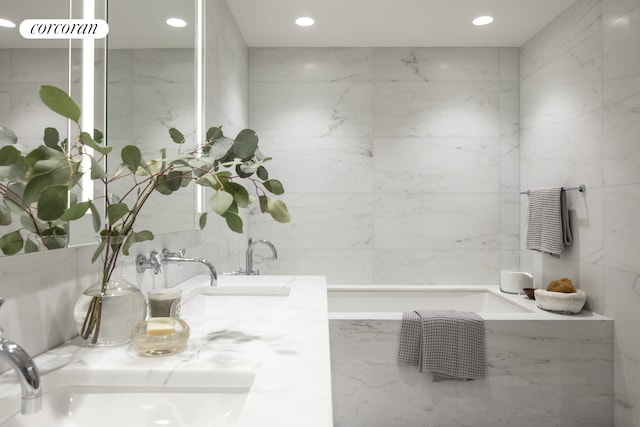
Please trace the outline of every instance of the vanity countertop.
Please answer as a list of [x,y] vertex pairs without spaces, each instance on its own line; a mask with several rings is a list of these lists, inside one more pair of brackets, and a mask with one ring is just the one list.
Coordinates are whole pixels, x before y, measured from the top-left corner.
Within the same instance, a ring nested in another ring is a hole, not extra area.
[[[136,355],[130,344],[112,347],[90,348],[82,345],[76,338],[37,357],[36,361],[45,385],[48,374],[64,367],[87,367],[98,370],[141,370],[170,372],[180,370],[196,371],[207,370],[249,371],[255,374],[252,386],[245,402],[237,426],[328,427],[333,425],[332,414],[329,337],[325,278],[320,276],[221,276],[220,286],[248,285],[257,286],[290,286],[292,292],[287,296],[210,296],[204,298],[215,298],[215,311],[205,316],[188,316],[188,309],[182,318],[189,324],[191,331],[188,347],[180,353],[165,357],[144,357]],[[191,289],[209,281],[209,276],[197,276],[178,286]],[[10,388],[13,395],[19,391],[18,384],[0,384],[0,396]]]

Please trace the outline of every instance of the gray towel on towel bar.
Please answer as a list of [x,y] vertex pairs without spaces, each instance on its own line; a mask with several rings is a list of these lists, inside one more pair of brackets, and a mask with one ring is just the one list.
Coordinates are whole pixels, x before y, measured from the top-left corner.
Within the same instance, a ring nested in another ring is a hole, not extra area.
[[558,255],[562,253],[565,246],[572,245],[572,235],[570,227],[568,210],[566,202],[565,191],[560,187],[553,188],[544,188],[530,191],[529,197],[528,220],[526,239],[526,249],[533,250]]
[[483,320],[477,313],[464,311],[447,311],[418,310],[410,312],[404,312],[401,325],[400,340],[398,359],[399,365],[407,365],[418,366],[420,372],[431,372],[435,381],[450,379],[468,380],[473,379],[483,379],[485,375],[485,359],[484,326]]

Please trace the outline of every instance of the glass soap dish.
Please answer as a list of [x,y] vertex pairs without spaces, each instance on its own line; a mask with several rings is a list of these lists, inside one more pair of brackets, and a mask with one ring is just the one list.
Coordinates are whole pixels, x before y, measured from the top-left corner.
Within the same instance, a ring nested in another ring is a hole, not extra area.
[[154,317],[140,323],[133,328],[131,336],[133,349],[141,356],[166,356],[180,352],[185,348],[189,337],[190,331],[188,324],[179,318],[167,317]]

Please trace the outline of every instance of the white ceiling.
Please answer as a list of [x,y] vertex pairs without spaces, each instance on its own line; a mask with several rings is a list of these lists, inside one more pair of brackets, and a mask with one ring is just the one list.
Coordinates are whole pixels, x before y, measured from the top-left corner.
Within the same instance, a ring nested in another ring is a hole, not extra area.
[[[575,0],[227,0],[249,47],[311,47],[315,46],[338,47],[363,46],[491,46],[520,47]],[[170,16],[181,16],[193,24],[194,0],[108,0],[110,29],[109,48],[166,47],[193,46],[194,36],[192,24],[184,29],[169,28],[164,22]],[[13,19],[17,23],[28,18],[65,18],[69,16],[69,0],[0,0],[0,17]],[[60,41],[26,41],[19,36],[18,29],[0,28],[0,47],[43,47],[58,45]],[[475,27],[470,22],[474,17],[487,14],[494,16],[495,22],[485,27]],[[305,28],[295,26],[294,19],[303,15],[312,16],[316,21],[316,26]]]
[[[401,46],[487,46],[520,47],[576,0],[227,0],[249,47],[313,47],[317,46],[338,47],[373,46],[378,47]],[[496,20],[486,27],[474,27],[470,20],[481,15],[492,15]],[[312,16],[317,22],[313,27],[302,28],[295,25],[294,20],[300,16]]]

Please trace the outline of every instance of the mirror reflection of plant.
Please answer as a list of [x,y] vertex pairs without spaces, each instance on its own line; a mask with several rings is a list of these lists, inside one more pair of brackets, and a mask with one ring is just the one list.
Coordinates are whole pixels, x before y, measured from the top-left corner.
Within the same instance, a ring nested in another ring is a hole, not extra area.
[[[40,97],[44,104],[76,125],[79,136],[72,139],[60,141],[58,132],[51,128],[45,129],[44,144],[25,154],[20,150],[14,132],[0,127],[0,141],[5,143],[0,150],[0,194],[4,198],[0,212],[0,225],[8,222],[9,212],[20,215],[23,228],[37,235],[41,240],[49,234],[66,232],[65,222],[80,219],[91,211],[94,229],[100,234],[99,245],[92,258],[92,263],[102,256],[102,284],[104,290],[114,270],[120,254],[128,255],[132,245],[155,238],[151,230],[139,230],[135,227],[137,218],[150,196],[156,192],[168,196],[193,183],[210,188],[209,210],[201,215],[199,221],[200,228],[205,228],[209,212],[213,212],[223,217],[231,231],[242,233],[243,223],[238,211],[247,208],[255,199],[241,182],[249,182],[257,196],[261,212],[270,214],[276,222],[287,223],[290,219],[286,204],[271,196],[285,193],[280,180],[271,179],[265,165],[271,158],[262,154],[258,148],[258,138],[254,130],[244,129],[234,139],[224,136],[221,127],[208,128],[204,142],[168,160],[165,149],[161,149],[159,158],[144,160],[138,147],[131,145],[124,146],[120,153],[121,163],[110,177],[101,166],[102,157],[113,149],[103,144],[101,132],[95,130],[93,136],[80,129],[80,107],[62,90],[52,86],[41,86]],[[100,181],[105,187],[104,199],[79,201],[71,191],[81,187],[81,177],[88,172],[92,180]],[[21,244],[20,230],[0,237],[0,246],[5,254],[18,253],[24,246],[25,252],[35,250],[29,237]],[[85,340],[99,323],[99,303],[88,318]],[[110,184],[127,179],[127,188],[120,196],[109,192]],[[187,138],[173,127],[168,133],[173,143],[184,146]],[[96,206],[97,202],[104,203],[106,214],[103,223]],[[89,159],[91,167],[88,171],[84,169],[83,159]],[[30,219],[35,226],[26,226]]]

